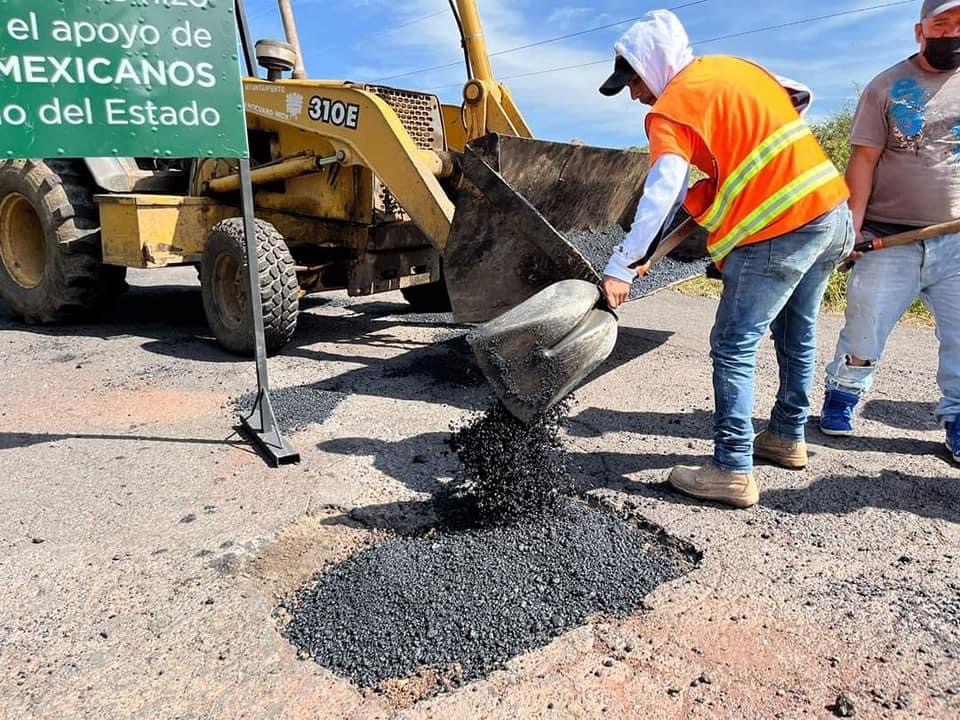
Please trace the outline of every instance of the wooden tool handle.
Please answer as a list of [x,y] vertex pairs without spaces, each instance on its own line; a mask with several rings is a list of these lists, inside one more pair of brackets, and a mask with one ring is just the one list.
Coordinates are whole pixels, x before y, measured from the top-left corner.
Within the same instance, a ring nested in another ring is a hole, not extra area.
[[692,217],[687,219],[676,228],[666,237],[661,241],[654,252],[646,262],[637,262],[630,265],[631,268],[648,267],[653,265],[661,260],[668,255],[683,243],[698,227],[695,221]]
[[855,246],[855,250],[859,252],[868,252],[896,246],[900,246],[949,234],[960,232],[960,218],[951,221],[888,236],[866,241]]

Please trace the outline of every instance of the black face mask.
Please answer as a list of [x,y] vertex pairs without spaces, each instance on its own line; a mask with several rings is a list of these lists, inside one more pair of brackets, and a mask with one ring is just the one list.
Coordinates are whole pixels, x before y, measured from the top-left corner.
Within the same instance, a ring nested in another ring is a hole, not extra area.
[[927,38],[923,56],[933,68],[943,71],[951,71],[960,68],[960,37],[947,37],[943,38]]

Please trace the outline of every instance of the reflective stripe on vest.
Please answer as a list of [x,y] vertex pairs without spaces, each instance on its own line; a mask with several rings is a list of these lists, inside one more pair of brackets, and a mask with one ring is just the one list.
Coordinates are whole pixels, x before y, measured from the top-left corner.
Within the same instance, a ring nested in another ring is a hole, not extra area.
[[710,243],[708,249],[711,256],[715,261],[721,260],[732,251],[744,240],[760,231],[791,206],[824,185],[840,176],[838,171],[831,161],[827,160],[799,176],[778,192],[771,196],[733,228],[726,236]]
[[714,203],[704,216],[697,222],[710,232],[715,232],[722,224],[729,212],[733,202],[750,180],[762,171],[778,154],[797,141],[811,134],[810,128],[803,119],[798,119],[780,128],[770,135],[745,158],[730,175],[717,193]]

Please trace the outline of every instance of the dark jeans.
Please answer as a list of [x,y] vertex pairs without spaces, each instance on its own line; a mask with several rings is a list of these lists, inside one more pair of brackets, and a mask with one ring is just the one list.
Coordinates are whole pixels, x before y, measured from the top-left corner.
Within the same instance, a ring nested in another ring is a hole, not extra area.
[[851,215],[845,203],[791,233],[734,250],[726,259],[722,269],[723,291],[711,337],[711,351],[715,396],[714,463],[726,472],[750,473],[753,467],[753,438],[754,380],[757,346],[767,330],[772,332],[778,358],[780,386],[768,429],[782,438],[803,440],[816,361],[816,321],[823,295],[832,271],[852,250],[854,239]]

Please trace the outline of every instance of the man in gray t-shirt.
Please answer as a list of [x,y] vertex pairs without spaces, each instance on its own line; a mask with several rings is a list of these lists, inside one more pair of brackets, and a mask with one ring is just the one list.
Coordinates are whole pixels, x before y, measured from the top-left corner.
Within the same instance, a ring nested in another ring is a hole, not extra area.
[[923,227],[960,218],[960,72],[931,72],[923,66],[923,57],[919,55],[903,61],[880,74],[865,89],[855,115],[850,140],[854,147],[881,151],[875,169],[872,193],[868,196],[865,221],[916,227]]
[[[851,134],[852,153],[846,176],[851,193],[850,204],[858,236],[880,236],[960,218],[960,0],[924,0],[915,33],[921,52],[882,73],[868,85],[859,102]],[[947,431],[947,446],[956,462],[960,460],[960,233],[858,256],[849,283],[845,323],[833,361],[827,366],[827,390],[820,425],[824,434],[853,435],[853,410],[870,385],[890,332],[908,306],[919,295],[935,317],[940,345],[940,368],[937,378],[943,396],[935,412]]]

